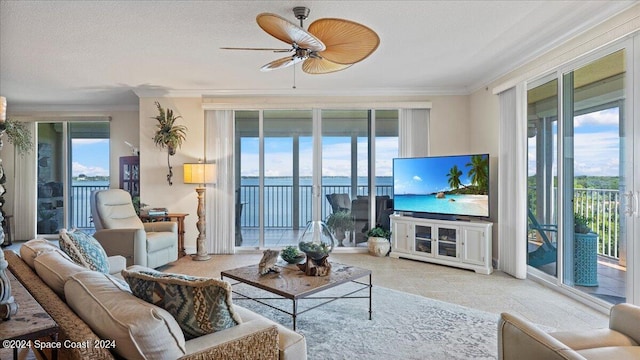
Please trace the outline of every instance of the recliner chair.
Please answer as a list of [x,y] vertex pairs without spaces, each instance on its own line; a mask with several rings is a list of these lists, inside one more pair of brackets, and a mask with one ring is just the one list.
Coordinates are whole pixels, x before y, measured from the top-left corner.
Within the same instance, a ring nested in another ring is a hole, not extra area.
[[546,333],[528,321],[517,315],[502,313],[498,327],[498,359],[502,360],[577,359],[610,360],[640,359],[640,306],[624,303],[615,305],[611,308],[608,328],[570,332],[560,332]]
[[90,201],[93,221],[96,229],[94,236],[100,243],[109,256],[120,255],[126,257],[126,266],[139,265],[154,268],[161,266],[178,259],[178,235],[177,222],[159,222],[143,223],[135,212],[130,194],[122,189],[93,190]]

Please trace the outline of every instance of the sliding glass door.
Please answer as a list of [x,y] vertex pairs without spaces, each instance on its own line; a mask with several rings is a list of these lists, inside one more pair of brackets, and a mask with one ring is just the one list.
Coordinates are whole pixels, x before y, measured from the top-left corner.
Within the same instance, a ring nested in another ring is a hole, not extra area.
[[94,227],[91,221],[90,202],[90,194],[92,190],[109,188],[109,123],[101,121],[67,121],[63,122],[37,122],[37,235],[56,237],[59,229],[75,227],[87,231],[92,231]]
[[542,79],[530,85],[527,94],[527,135],[528,139],[527,190],[527,217],[528,225],[527,244],[528,254],[527,261],[529,265],[553,277],[557,276],[558,239],[557,194],[557,174],[558,108],[558,80],[554,77]]
[[626,301],[626,258],[628,218],[621,212],[621,195],[629,191],[627,184],[632,175],[626,172],[632,167],[634,155],[624,146],[633,141],[628,131],[634,127],[631,121],[625,121],[625,109],[626,55],[625,50],[619,50],[563,74],[563,179],[562,183],[564,228],[563,235],[564,260],[563,283],[569,286],[611,303],[618,303]]
[[632,88],[627,64],[632,61],[627,47],[619,45],[563,68],[556,73],[530,83],[527,94],[528,178],[528,236],[528,264],[533,274],[542,277],[596,302],[613,304],[628,301],[628,295],[634,291],[634,284],[626,269],[635,259],[629,251],[634,249],[634,233],[638,217],[633,208],[637,198],[637,164],[638,158],[633,149],[638,138],[629,106],[634,106],[628,99]]
[[[366,237],[364,233],[377,222],[382,213],[392,207],[391,198],[391,159],[398,155],[398,110],[330,110],[267,110],[235,111],[236,185],[236,246],[251,247],[280,247],[297,244],[307,224],[314,219],[327,222],[337,241],[337,246],[365,246]],[[380,152],[376,151],[372,138],[380,140]],[[372,164],[376,154],[380,156],[380,165]],[[371,211],[373,204],[384,204],[378,209]],[[374,176],[378,170],[383,177]],[[370,191],[371,186],[375,186],[375,193]],[[376,195],[371,199],[370,192]]]

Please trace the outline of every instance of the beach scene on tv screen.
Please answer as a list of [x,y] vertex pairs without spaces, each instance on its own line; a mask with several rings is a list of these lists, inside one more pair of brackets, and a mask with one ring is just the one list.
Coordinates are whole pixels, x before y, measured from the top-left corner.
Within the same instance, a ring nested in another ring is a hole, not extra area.
[[488,155],[471,155],[419,158],[394,159],[394,208],[398,211],[405,211],[489,217],[489,200],[488,196],[489,188],[489,160]]

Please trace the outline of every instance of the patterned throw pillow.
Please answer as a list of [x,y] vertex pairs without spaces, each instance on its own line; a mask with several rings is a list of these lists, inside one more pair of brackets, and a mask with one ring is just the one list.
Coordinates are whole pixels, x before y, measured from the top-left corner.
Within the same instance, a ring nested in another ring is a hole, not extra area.
[[91,270],[109,274],[109,264],[107,254],[97,240],[91,236],[79,230],[75,229],[68,231],[62,228],[59,233],[59,247],[73,260]]
[[132,292],[137,297],[164,309],[174,316],[182,330],[187,340],[235,326],[242,322],[239,315],[235,313],[232,304],[232,298],[231,285],[227,282],[217,279],[194,277],[185,275],[164,273],[148,268],[140,266],[132,266],[122,272],[124,279],[128,282]]

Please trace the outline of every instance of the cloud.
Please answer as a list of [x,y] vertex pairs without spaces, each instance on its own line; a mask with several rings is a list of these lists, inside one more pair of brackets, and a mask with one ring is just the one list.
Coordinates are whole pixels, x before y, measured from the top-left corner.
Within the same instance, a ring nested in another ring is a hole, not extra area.
[[413,180],[417,182],[422,182],[422,180],[419,176],[415,175],[414,177],[413,175]]
[[77,176],[83,174],[90,177],[93,176],[109,176],[109,172],[108,170],[98,166],[88,166],[81,164],[78,162],[72,162],[72,176]]
[[619,111],[617,107],[616,108],[599,111],[578,116],[574,118],[574,127],[577,128],[588,126],[619,126]]
[[[620,139],[617,130],[609,130],[592,133],[576,133],[574,139],[574,175],[601,176],[620,176]],[[536,150],[535,141],[530,141],[528,147],[528,175],[531,176],[536,173]],[[553,159],[552,174],[557,175],[557,155],[555,151],[552,153]],[[557,139],[557,135],[554,135],[554,144]]]

